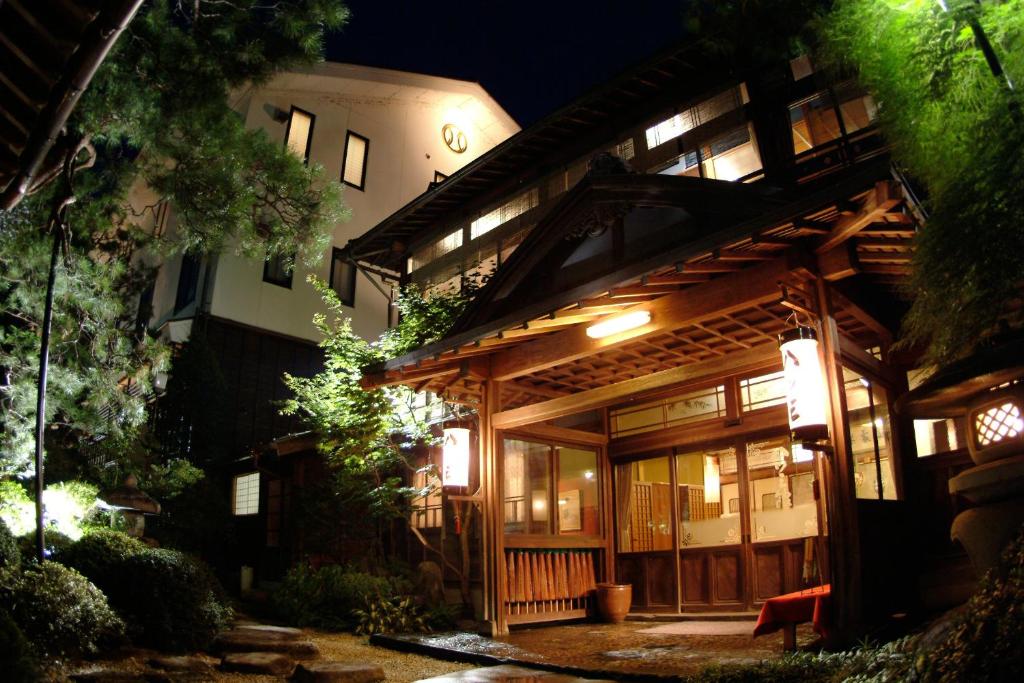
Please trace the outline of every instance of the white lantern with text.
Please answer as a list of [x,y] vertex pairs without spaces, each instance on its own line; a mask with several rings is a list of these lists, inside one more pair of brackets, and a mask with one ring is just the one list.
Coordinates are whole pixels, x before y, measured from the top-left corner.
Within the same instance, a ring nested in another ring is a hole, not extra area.
[[442,486],[459,486],[464,487],[469,485],[470,430],[465,428],[445,428],[443,432],[442,461]]
[[828,438],[826,417],[827,399],[825,380],[819,358],[817,335],[813,328],[802,326],[784,332],[779,338],[786,388],[786,401],[790,428],[794,442],[811,442]]

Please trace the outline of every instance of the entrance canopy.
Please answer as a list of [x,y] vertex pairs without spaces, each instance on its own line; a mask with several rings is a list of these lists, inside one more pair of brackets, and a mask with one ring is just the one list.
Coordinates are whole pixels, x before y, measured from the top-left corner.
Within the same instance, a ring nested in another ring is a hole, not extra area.
[[[834,316],[842,337],[865,364],[878,364],[863,349],[888,346],[895,316],[892,293],[908,272],[914,221],[885,163],[856,168],[819,186],[809,184],[789,191],[698,178],[626,174],[589,176],[557,203],[482,290],[446,338],[364,372],[365,387],[403,384],[471,407],[480,403],[484,378],[501,382],[501,412],[495,416],[495,427],[510,427],[615,404],[626,397],[748,364],[761,365],[776,351],[776,335],[791,324],[793,314],[805,320],[816,315],[815,278],[829,282]],[[587,335],[587,327],[612,315],[643,310],[651,320],[638,328],[596,340]]]

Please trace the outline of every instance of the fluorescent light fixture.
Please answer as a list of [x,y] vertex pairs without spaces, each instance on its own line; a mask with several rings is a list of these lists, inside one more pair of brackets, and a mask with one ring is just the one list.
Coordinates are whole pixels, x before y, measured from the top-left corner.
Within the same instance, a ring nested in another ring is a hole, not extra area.
[[637,310],[620,315],[606,318],[588,327],[586,331],[588,337],[597,339],[613,335],[640,327],[649,323],[651,319],[651,312],[644,310]]

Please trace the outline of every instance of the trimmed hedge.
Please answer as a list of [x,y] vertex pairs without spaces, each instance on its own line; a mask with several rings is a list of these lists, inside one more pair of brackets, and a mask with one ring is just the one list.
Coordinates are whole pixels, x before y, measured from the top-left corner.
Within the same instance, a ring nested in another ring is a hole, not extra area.
[[4,521],[0,518],[0,572],[17,569],[20,565],[21,559],[21,555],[17,541],[12,534]]
[[29,683],[40,679],[40,675],[33,656],[32,648],[15,622],[7,612],[0,610],[0,660],[3,666],[3,679],[9,683]]
[[207,566],[198,560],[178,551],[150,548],[123,533],[104,530],[88,534],[62,551],[61,559],[90,578],[107,594],[111,603],[127,622],[129,635],[135,644],[171,651],[180,651],[205,648],[219,631],[226,627],[232,615],[222,588]]
[[45,656],[74,656],[95,653],[103,647],[121,641],[124,633],[124,621],[110,608],[107,598],[102,591],[77,572],[58,563],[48,561],[26,567],[0,589],[0,604],[7,606],[12,617],[26,637]]

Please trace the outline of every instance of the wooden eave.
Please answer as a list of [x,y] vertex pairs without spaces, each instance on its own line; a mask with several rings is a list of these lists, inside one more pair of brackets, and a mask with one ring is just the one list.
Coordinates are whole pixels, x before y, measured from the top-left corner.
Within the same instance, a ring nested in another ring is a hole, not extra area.
[[609,140],[617,132],[636,123],[639,104],[645,113],[670,110],[689,97],[700,96],[716,86],[725,87],[722,71],[705,57],[688,54],[690,46],[677,44],[610,81],[601,85],[490,150],[397,211],[381,223],[347,245],[356,260],[397,272],[401,270],[401,261],[411,249],[434,236],[432,229],[456,219],[450,209],[455,204],[469,214],[492,201],[577,160],[582,155]]
[[[480,400],[484,379],[501,380],[503,405],[510,409],[540,401],[548,402],[687,367],[683,375],[755,358],[774,359],[777,334],[792,324],[793,312],[806,316],[814,312],[814,278],[830,280],[837,324],[853,350],[889,344],[892,329],[856,291],[875,288],[893,295],[891,286],[906,279],[915,225],[908,217],[901,194],[883,164],[872,164],[781,203],[764,194],[759,216],[717,229],[652,258],[626,265],[582,285],[537,301],[514,300],[510,312],[488,315],[490,298],[517,267],[528,268],[544,255],[545,231],[559,235],[554,226],[567,224],[574,212],[592,204],[584,200],[589,194],[639,188],[643,182],[632,177],[592,179],[565,199],[534,232],[480,294],[455,331],[444,339],[365,372],[364,387],[400,384],[442,395],[448,400],[473,405]],[[598,318],[640,305],[653,312],[652,327],[600,342],[586,339],[585,328]],[[758,201],[744,186],[734,186],[740,199]]]
[[55,162],[48,156],[78,100],[121,32],[135,14],[143,0],[6,0],[0,3],[0,208],[7,210],[14,206],[41,181],[48,180],[45,170]]

